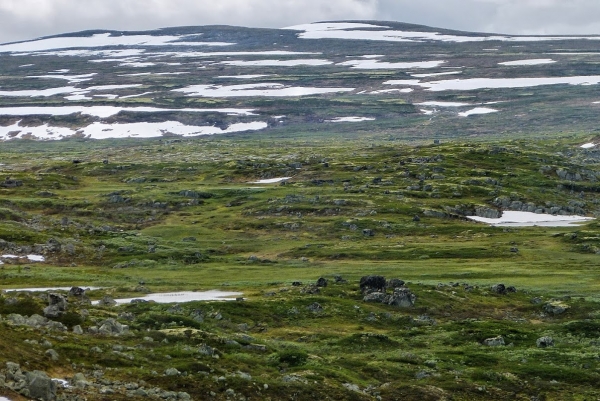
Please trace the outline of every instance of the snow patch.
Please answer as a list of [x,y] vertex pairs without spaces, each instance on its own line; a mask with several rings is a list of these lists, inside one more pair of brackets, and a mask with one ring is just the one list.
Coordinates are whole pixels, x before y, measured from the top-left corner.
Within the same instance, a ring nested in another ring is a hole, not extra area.
[[168,121],[159,123],[148,123],[108,124],[97,122],[77,130],[63,127],[51,127],[46,124],[35,127],[22,127],[17,123],[7,127],[0,127],[0,140],[6,140],[24,138],[33,138],[41,140],[57,140],[69,137],[82,137],[94,139],[123,138],[149,138],[170,135],[190,136],[223,134],[266,129],[269,125],[265,122],[235,123],[224,129],[213,126],[188,126],[176,121]]
[[513,226],[517,227],[538,226],[554,227],[569,226],[575,225],[587,222],[596,219],[587,217],[568,215],[564,216],[560,215],[538,214],[530,212],[510,211],[504,211],[501,217],[496,219],[486,218],[475,216],[467,216],[468,219],[489,224],[493,226]]
[[398,62],[394,63],[390,62],[384,62],[377,60],[350,60],[336,64],[339,66],[349,66],[354,69],[403,69],[422,68],[420,69],[436,68],[447,62],[445,61],[432,61],[410,62]]
[[[115,115],[122,111],[130,112],[143,113],[174,112],[187,112],[210,113],[212,112],[243,116],[249,116],[256,115],[253,109],[239,109],[233,108],[211,109],[193,109],[189,108],[179,109],[169,109],[149,107],[128,107],[106,106],[68,106],[46,107],[33,107],[10,107],[0,108],[0,115],[11,116],[48,115],[69,115],[77,113],[103,118],[107,118]],[[1,130],[7,127],[0,127]]]
[[463,112],[459,113],[459,116],[463,117],[467,117],[471,115],[477,115],[495,113],[499,111],[494,109],[483,107],[479,107]]
[[279,183],[290,179],[293,177],[282,177],[280,178],[264,179],[253,182],[250,183],[252,184],[268,184]]
[[[193,292],[183,292],[161,293],[151,294],[141,297],[134,298],[114,299],[119,304],[125,304],[130,303],[135,299],[141,299],[145,301],[164,304],[165,303],[179,303],[197,301],[232,301],[244,294],[237,292],[231,292],[216,290],[209,290],[211,291]],[[96,306],[100,301],[95,301],[91,303]]]
[[446,80],[426,82],[410,80],[394,80],[386,81],[382,84],[391,85],[396,85],[419,86],[429,91],[442,91],[455,90],[462,91],[475,90],[489,88],[523,88],[547,85],[558,85],[562,84],[577,85],[597,85],[600,81],[600,76],[575,76],[571,77],[526,78],[481,78]]
[[389,30],[390,27],[369,24],[357,23],[331,23],[319,23],[299,25],[288,27],[283,29],[295,30],[304,32],[298,34],[298,37],[304,39],[336,39],[359,40],[385,41],[398,42],[419,42],[432,41],[461,43],[494,41],[519,42],[552,41],[581,39],[600,40],[600,36],[521,36],[501,36],[497,35],[485,36],[469,36],[447,35],[441,34],[437,32],[428,32]]
[[186,42],[178,41],[184,38],[195,35],[174,36],[168,35],[159,36],[143,35],[127,35],[113,36],[109,33],[103,33],[85,37],[64,37],[44,38],[31,41],[0,45],[0,53],[5,52],[33,52],[62,49],[93,48],[111,46],[229,46],[235,43],[213,42]]
[[180,92],[185,93],[189,96],[210,97],[293,97],[342,92],[347,92],[354,91],[354,88],[324,88],[302,87],[289,87],[282,84],[274,83],[258,83],[254,84],[250,84],[226,86],[216,85],[194,85],[179,89],[172,90],[175,92]]
[[498,63],[499,65],[510,66],[528,66],[539,65],[556,63],[557,62],[551,59],[528,59],[526,60],[518,60],[506,62],[502,62]]
[[330,65],[334,63],[328,60],[316,59],[299,59],[295,60],[263,60],[243,61],[245,60],[225,61],[219,63],[231,66],[239,66],[244,67],[257,66],[261,67],[272,66],[291,67],[296,66],[317,66]]
[[338,117],[330,120],[326,120],[326,122],[338,123],[339,122],[357,122],[370,121],[374,121],[375,119],[376,118],[362,117]]

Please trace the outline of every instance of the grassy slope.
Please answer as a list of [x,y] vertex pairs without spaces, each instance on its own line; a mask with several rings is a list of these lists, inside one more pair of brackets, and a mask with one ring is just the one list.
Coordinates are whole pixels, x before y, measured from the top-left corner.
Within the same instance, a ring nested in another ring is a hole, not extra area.
[[[58,365],[35,356],[42,351],[21,345],[24,338],[40,338],[44,333],[2,326],[2,360],[27,361],[41,369],[66,376],[94,365],[117,368],[108,375],[122,379],[142,378],[153,385],[190,392],[201,399],[211,390],[224,399],[228,387],[252,399],[283,399],[296,392],[299,400],[327,395],[332,399],[371,399],[378,394],[384,399],[521,399],[541,395],[555,400],[597,396],[598,366],[597,248],[600,228],[595,222],[582,227],[502,229],[485,226],[456,217],[442,218],[424,216],[423,211],[487,205],[498,196],[539,204],[567,205],[569,201],[584,201],[588,214],[598,213],[594,181],[562,182],[555,174],[541,171],[543,165],[575,171],[595,168],[595,153],[576,150],[585,138],[467,144],[452,142],[436,146],[411,146],[372,138],[346,142],[308,139],[218,139],[84,143],[75,141],[49,144],[7,143],[0,156],[5,174],[25,182],[21,188],[0,190],[0,238],[28,247],[56,237],[63,245],[63,251],[49,254],[47,264],[6,263],[1,272],[3,288],[49,285],[97,285],[111,288],[90,293],[91,297],[133,295],[140,280],[152,291],[223,288],[242,290],[250,300],[243,303],[185,305],[183,314],[166,311],[169,306],[145,305],[122,307],[136,314],[134,337],[122,339],[66,335],[67,341],[54,341],[63,363],[69,359],[80,367],[59,372]],[[367,273],[405,279],[418,298],[416,308],[407,310],[363,303],[356,282]],[[114,342],[134,347],[148,331],[159,340],[168,337],[169,344],[155,342],[131,351],[134,363],[109,353],[96,355],[88,350],[96,344],[108,350]],[[331,285],[315,296],[290,287],[292,281],[314,282],[320,275],[330,278],[340,273],[350,284]],[[252,341],[268,345],[266,354],[226,344],[225,339],[238,339],[241,324],[247,322]],[[566,315],[550,316],[529,300],[540,295],[544,302],[568,295]],[[224,352],[218,360],[199,356],[191,350],[204,342]],[[518,287],[519,293],[508,296],[491,295],[489,285],[500,282]],[[174,380],[154,375],[150,371],[162,372],[169,365],[191,374]],[[231,376],[225,384],[212,379],[238,371],[249,372],[257,386]],[[255,179],[292,176],[287,185],[250,185]],[[483,348],[482,340],[502,334],[511,347]],[[98,318],[115,315],[115,311],[91,308],[92,317],[82,324],[87,328]],[[536,349],[535,339],[550,334],[558,345],[550,349]],[[187,317],[194,307],[205,311],[204,324]],[[413,320],[424,314],[438,323],[424,326]],[[318,301],[325,309],[316,315],[305,308]],[[283,375],[301,375],[301,382],[283,383]],[[478,285],[471,293],[448,282]],[[343,383],[357,384],[366,394],[344,389]],[[184,189],[198,192],[198,200],[178,194]],[[429,184],[432,190],[407,190],[409,186]],[[362,229],[374,229],[374,237],[364,236]],[[421,380],[415,378],[420,371],[431,375]],[[432,179],[431,174],[444,174],[444,179]],[[209,317],[218,310],[223,320]],[[33,308],[44,306],[36,297]],[[23,303],[3,315],[30,304]]]

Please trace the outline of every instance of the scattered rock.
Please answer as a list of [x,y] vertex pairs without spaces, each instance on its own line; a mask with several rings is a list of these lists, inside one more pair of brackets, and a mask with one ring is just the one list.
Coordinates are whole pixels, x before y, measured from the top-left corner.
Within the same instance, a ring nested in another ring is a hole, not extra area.
[[406,284],[405,283],[404,281],[399,279],[394,278],[392,279],[387,280],[386,284],[386,288],[393,289],[402,287]]
[[386,296],[384,303],[392,306],[403,307],[413,307],[416,300],[416,295],[411,292],[408,288],[405,287],[401,288],[395,288],[393,294]]
[[365,295],[363,299],[364,302],[380,303],[384,303],[384,302],[386,298],[386,294],[382,292],[373,292]]
[[168,376],[176,376],[180,375],[180,373],[177,369],[173,368],[170,368],[165,370],[165,375]]
[[543,310],[547,313],[553,315],[558,315],[562,314],[568,310],[570,306],[561,303],[559,302],[548,302],[550,303],[546,303],[543,307]]
[[307,307],[308,310],[314,313],[322,312],[323,311],[323,307],[318,303],[315,302]]
[[26,387],[28,391],[28,396],[33,399],[47,401],[52,401],[56,400],[57,383],[53,381],[47,376],[45,372],[38,371],[26,372]]
[[57,361],[59,360],[59,356],[57,352],[56,351],[52,349],[48,349],[45,353],[45,355],[51,359],[53,361]]
[[491,291],[494,293],[502,295],[508,294],[506,288],[504,284],[496,284],[492,286],[491,287]]
[[554,342],[553,338],[548,336],[544,336],[544,337],[539,338],[536,340],[536,344],[538,348],[545,348],[552,347],[554,346]]
[[502,336],[497,336],[497,337],[485,339],[483,342],[484,345],[489,346],[504,346],[505,344],[505,342]]
[[116,306],[117,304],[117,302],[111,297],[107,295],[103,297],[98,303],[99,306]]
[[322,277],[318,279],[316,285],[318,287],[327,287],[328,283],[328,280]]

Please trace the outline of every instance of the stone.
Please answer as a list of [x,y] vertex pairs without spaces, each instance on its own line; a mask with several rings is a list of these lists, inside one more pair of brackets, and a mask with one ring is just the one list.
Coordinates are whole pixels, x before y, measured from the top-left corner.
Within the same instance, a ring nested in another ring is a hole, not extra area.
[[365,295],[363,299],[364,302],[380,303],[384,302],[386,298],[386,294],[382,292],[373,292]]
[[375,235],[374,230],[370,229],[364,229],[363,228],[362,233],[364,236],[373,237]]
[[323,308],[319,303],[315,302],[307,307],[308,310],[314,313],[320,312],[323,311]]
[[69,296],[83,297],[85,294],[85,289],[82,289],[84,288],[73,286],[69,291]]
[[502,336],[497,336],[497,337],[485,339],[483,342],[484,345],[489,346],[495,347],[496,346],[504,346],[505,344],[504,340]]
[[57,352],[56,351],[52,349],[48,349],[44,354],[48,357],[53,361],[57,361],[59,360],[59,356]]
[[328,280],[322,277],[318,279],[316,285],[318,287],[327,287],[328,283]]
[[504,295],[507,293],[506,288],[504,284],[496,284],[490,287],[492,292],[497,294]]
[[173,368],[170,368],[165,370],[165,375],[168,376],[176,376],[180,375],[180,373],[177,369]]
[[91,384],[87,380],[83,374],[83,373],[76,373],[71,380],[71,384],[76,387],[82,389],[86,387]]
[[99,334],[112,335],[121,335],[127,332],[129,328],[127,325],[123,325],[114,319],[110,317],[101,323],[98,329]]
[[544,336],[544,337],[539,338],[536,340],[536,344],[538,348],[545,348],[552,347],[554,346],[554,342],[553,338],[548,336]]
[[117,302],[111,297],[107,295],[108,296],[104,296],[98,303],[99,306],[116,306],[117,304]]
[[562,314],[568,310],[570,308],[566,305],[558,302],[549,302],[551,303],[547,303],[543,306],[543,310],[547,313],[553,315],[558,315]]
[[402,288],[395,288],[393,294],[386,296],[384,303],[392,306],[401,307],[413,307],[415,303],[416,299],[416,295],[411,292],[408,288],[404,287]]
[[387,280],[386,284],[386,288],[393,289],[402,287],[406,284],[405,283],[404,281],[399,279],[394,278],[392,279]]
[[32,372],[27,372],[26,377],[27,389],[29,394],[29,398],[45,401],[52,401],[56,400],[57,383],[51,380],[44,372],[38,371],[34,371]]
[[44,316],[51,318],[56,318],[62,315],[67,309],[67,299],[63,295],[54,293],[50,293],[48,296],[48,301],[49,305],[44,309]]

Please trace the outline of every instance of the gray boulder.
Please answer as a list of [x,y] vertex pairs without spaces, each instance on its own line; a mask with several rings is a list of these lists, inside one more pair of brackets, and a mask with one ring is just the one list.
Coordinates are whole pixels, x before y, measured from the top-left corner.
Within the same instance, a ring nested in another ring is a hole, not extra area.
[[505,344],[505,342],[502,336],[497,336],[497,337],[485,339],[483,342],[484,345],[493,347],[500,346],[504,346]]
[[99,306],[116,306],[117,304],[117,303],[112,297],[108,296],[104,296],[98,303]]
[[384,302],[386,298],[386,294],[382,292],[371,292],[373,293],[366,294],[362,301],[367,302],[378,303],[382,303]]
[[52,401],[56,400],[57,384],[48,377],[45,372],[37,371],[27,372],[26,377],[27,388],[30,398],[45,401]]
[[544,336],[544,337],[539,338],[536,340],[536,344],[538,348],[545,348],[552,347],[554,346],[554,342],[553,338],[548,336]]
[[51,318],[56,318],[61,316],[67,309],[67,299],[63,295],[54,293],[50,293],[48,296],[48,300],[49,304],[44,310],[44,316]]
[[402,287],[404,288],[395,288],[393,294],[386,296],[384,303],[392,306],[401,307],[413,307],[415,303],[416,299],[416,295],[411,292],[408,288]]
[[555,302],[551,302],[549,303],[548,303],[543,306],[543,310],[547,313],[553,315],[558,315],[562,314],[567,311],[569,307],[568,306],[561,303]]
[[114,319],[110,318],[104,321],[99,325],[98,332],[99,334],[110,335],[121,335],[126,333],[129,329],[128,325],[123,325]]
[[316,284],[317,287],[327,287],[328,283],[328,280],[322,277],[320,278],[319,278]]
[[481,217],[494,219],[499,218],[502,216],[502,212],[495,209],[493,209],[486,207],[477,207],[475,210],[475,215]]

